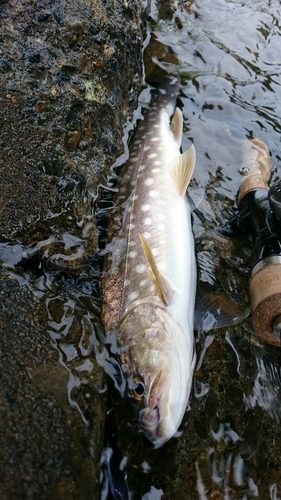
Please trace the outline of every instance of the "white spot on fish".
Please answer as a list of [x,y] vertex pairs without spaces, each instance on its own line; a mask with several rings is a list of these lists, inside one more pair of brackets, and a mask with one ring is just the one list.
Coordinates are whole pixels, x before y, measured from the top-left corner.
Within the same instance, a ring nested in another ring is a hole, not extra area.
[[146,266],[143,264],[138,264],[135,269],[138,274],[142,274],[146,269]]
[[145,152],[150,150],[151,148],[151,146],[147,146],[149,145],[145,146],[144,147],[143,149]]
[[152,178],[147,178],[144,183],[147,187],[148,186],[152,185],[154,181],[153,180]]
[[153,171],[150,172],[154,173],[158,173],[162,170],[158,167],[157,167],[151,170]]
[[146,279],[144,279],[139,282],[139,286],[143,287],[144,286],[148,283],[148,280]]
[[156,257],[159,253],[159,248],[156,248],[152,249],[152,254]]
[[135,163],[137,160],[138,162],[138,157],[136,156],[135,158],[134,156],[130,158],[130,162]]
[[128,252],[128,257],[131,258],[135,258],[137,256],[137,252],[135,250],[131,250],[133,251]]
[[126,287],[127,286],[130,285],[131,281],[128,279],[126,279],[124,283]]
[[159,166],[163,163],[159,160],[155,160],[157,161],[154,161],[154,165],[157,166]]
[[140,165],[138,169],[139,171],[143,171],[145,169],[145,165],[143,164],[141,165]]
[[139,294],[136,290],[135,292],[131,292],[128,297],[130,301],[131,300],[132,301],[136,299],[139,295]]
[[122,187],[119,189],[119,193],[125,193],[126,191],[126,187],[122,186],[124,187]]
[[134,223],[130,223],[130,229],[135,229],[135,224]]
[[143,235],[146,239],[149,239],[151,237],[151,233],[147,232],[144,232]]
[[147,225],[151,225],[152,221],[153,220],[149,217],[147,217],[146,219],[145,217],[144,224]]
[[151,207],[150,206],[149,204],[143,204],[141,207],[141,211],[145,212],[149,211]]
[[128,245],[131,247],[134,247],[136,244],[136,242],[134,241],[129,241]]
[[159,191],[155,190],[151,190],[149,193],[149,194],[151,197],[155,197],[159,196]]
[[148,158],[151,159],[157,157],[157,154],[156,153],[152,153],[148,155]]
[[131,186],[135,186],[136,182],[135,180],[133,181],[131,181],[130,184]]
[[156,137],[151,138],[151,142],[156,142],[160,140],[159,137],[156,136]]

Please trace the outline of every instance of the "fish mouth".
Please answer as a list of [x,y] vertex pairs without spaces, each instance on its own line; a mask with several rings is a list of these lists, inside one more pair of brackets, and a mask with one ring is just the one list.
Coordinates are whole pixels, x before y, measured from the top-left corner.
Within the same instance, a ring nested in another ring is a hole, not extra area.
[[154,409],[148,408],[144,409],[140,419],[141,426],[145,432],[145,433],[150,440],[154,441],[158,436],[158,431],[160,420],[160,414],[158,404]]
[[140,413],[140,424],[146,436],[154,445],[154,447],[160,447],[176,432],[176,428],[172,434],[170,429],[169,432],[167,422],[170,418],[166,401],[170,386],[170,381],[169,377],[170,373],[168,368],[163,368],[155,378],[150,388],[147,405]]
[[166,442],[176,433],[176,428],[171,432],[167,432],[166,425],[163,421],[163,417],[161,417],[161,410],[158,404],[156,407],[152,409],[148,408],[144,409],[140,419],[140,423],[142,431],[149,441],[153,444],[154,448],[158,448],[162,446]]

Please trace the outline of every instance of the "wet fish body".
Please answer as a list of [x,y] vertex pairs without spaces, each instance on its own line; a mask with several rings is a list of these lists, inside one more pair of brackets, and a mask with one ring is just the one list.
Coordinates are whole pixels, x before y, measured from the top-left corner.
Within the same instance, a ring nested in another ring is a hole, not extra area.
[[103,278],[103,307],[102,316],[106,331],[115,330],[121,350],[120,360],[128,385],[129,393],[138,406],[140,424],[155,446],[159,446],[175,434],[182,420],[189,398],[195,361],[193,326],[196,279],[196,268],[191,221],[191,212],[185,194],[195,163],[195,150],[193,146],[184,154],[180,154],[183,121],[181,111],[177,108],[171,122],[174,111],[175,95],[164,95],[159,91],[154,91],[150,108],[144,111],[144,119],[136,131],[130,150],[130,158],[124,166],[120,175],[114,209],[109,227]]

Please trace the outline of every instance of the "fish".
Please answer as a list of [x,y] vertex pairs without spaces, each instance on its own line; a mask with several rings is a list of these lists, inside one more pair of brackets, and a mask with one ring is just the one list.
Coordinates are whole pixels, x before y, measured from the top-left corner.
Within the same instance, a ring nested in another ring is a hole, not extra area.
[[152,89],[149,108],[143,110],[143,118],[136,130],[130,145],[130,155],[120,174],[108,231],[102,282],[102,319],[106,333],[115,331],[118,343],[121,368],[126,380],[128,396],[136,407],[140,429],[156,447],[160,447],[176,434],[186,410],[190,394],[196,358],[194,343],[194,309],[197,277],[194,244],[191,222],[191,208],[185,194],[193,173],[196,160],[195,148],[193,144],[182,155],[181,148],[183,128],[183,116],[176,104],[178,85],[169,82],[165,89]]

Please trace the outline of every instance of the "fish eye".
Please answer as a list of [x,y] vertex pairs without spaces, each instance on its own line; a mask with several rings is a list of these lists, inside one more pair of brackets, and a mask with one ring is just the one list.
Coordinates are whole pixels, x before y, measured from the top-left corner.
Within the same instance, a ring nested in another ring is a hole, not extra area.
[[144,387],[142,383],[137,383],[136,387],[135,387],[134,391],[139,397],[142,396],[143,396],[144,392]]
[[140,401],[144,397],[145,389],[144,383],[138,378],[136,376],[134,379],[134,386],[131,388],[130,393],[133,398]]

